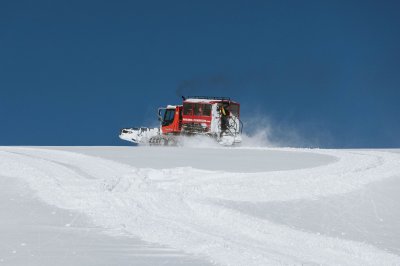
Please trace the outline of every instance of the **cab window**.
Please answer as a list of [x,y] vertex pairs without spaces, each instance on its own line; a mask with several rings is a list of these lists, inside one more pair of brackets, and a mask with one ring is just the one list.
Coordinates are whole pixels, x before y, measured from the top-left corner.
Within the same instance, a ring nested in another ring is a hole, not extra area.
[[183,106],[183,114],[186,115],[192,115],[192,110],[193,108],[192,103],[184,103]]
[[164,114],[164,117],[162,122],[162,126],[167,126],[171,124],[173,122],[175,113],[175,109],[167,109]]
[[197,103],[195,104],[194,105],[194,112],[193,112],[195,116],[201,116],[202,114],[202,109],[201,107],[202,105],[198,103]]
[[203,107],[203,112],[202,112],[204,116],[211,116],[211,104],[204,104]]

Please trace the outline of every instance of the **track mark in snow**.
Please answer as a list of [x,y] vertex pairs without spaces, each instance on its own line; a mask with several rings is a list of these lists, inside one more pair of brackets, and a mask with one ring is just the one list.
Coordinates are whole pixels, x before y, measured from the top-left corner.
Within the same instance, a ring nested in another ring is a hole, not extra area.
[[373,151],[361,151],[315,150],[311,152],[339,157],[337,162],[315,168],[247,174],[243,173],[229,173],[199,170],[191,168],[180,168],[159,170],[149,169],[138,169],[122,164],[94,157],[68,152],[27,148],[0,148],[0,169],[2,175],[22,178],[27,181],[41,199],[58,207],[80,211],[90,216],[95,223],[109,229],[110,234],[133,234],[147,241],[163,244],[191,253],[205,255],[213,262],[229,265],[321,264],[326,265],[357,265],[400,264],[400,258],[369,245],[300,231],[241,213],[212,203],[216,200],[226,200],[255,202],[286,201],[315,198],[349,192],[374,181],[400,173],[399,154]]

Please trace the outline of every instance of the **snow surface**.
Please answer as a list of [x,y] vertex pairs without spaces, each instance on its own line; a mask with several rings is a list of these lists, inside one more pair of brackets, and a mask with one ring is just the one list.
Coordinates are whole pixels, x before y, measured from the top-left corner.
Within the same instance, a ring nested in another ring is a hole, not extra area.
[[399,151],[359,150],[335,150],[266,148],[111,147],[0,147],[0,186],[2,190],[0,197],[0,264],[11,265],[126,265],[208,265],[213,263],[221,265],[400,265],[400,227],[398,221],[400,217],[400,155]]

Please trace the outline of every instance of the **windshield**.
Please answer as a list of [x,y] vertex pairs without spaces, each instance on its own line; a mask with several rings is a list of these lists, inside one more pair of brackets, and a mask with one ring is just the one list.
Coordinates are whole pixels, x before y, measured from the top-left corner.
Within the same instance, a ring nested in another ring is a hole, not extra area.
[[166,109],[164,115],[162,123],[162,126],[167,126],[171,124],[173,122],[175,113],[175,109]]

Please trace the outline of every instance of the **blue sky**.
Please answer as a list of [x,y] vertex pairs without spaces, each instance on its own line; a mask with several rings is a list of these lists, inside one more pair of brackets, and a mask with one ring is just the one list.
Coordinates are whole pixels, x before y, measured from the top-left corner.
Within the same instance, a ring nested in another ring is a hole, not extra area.
[[269,125],[273,132],[271,138],[289,145],[331,147],[400,147],[400,28],[399,1],[1,1],[0,7],[0,145],[125,145],[117,137],[120,127],[155,124],[157,107],[180,102],[180,94],[193,94],[229,96],[242,103],[242,117],[244,121],[260,121],[261,126]]

